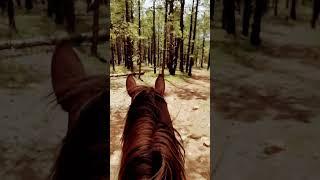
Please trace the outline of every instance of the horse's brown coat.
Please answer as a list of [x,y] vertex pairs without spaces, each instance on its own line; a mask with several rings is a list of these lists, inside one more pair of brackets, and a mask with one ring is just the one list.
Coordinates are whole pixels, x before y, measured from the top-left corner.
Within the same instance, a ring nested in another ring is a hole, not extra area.
[[128,75],[126,83],[127,91],[132,100],[127,116],[122,137],[123,144],[122,151],[122,156],[119,175],[119,180],[165,179],[170,180],[185,180],[184,159],[184,150],[181,142],[176,138],[176,134],[180,135],[173,127],[166,103],[163,97],[165,89],[164,77],[160,74],[155,83],[155,88],[137,85],[132,75]]
[[84,68],[77,55],[73,50],[69,42],[61,42],[56,47],[52,60],[51,73],[53,89],[57,99],[57,103],[69,114],[68,126],[68,130],[53,170],[51,178],[55,180],[84,179],[82,180],[97,179],[109,179],[109,118],[109,106],[108,108],[109,99],[107,83],[107,77],[102,75],[88,76],[85,72]]

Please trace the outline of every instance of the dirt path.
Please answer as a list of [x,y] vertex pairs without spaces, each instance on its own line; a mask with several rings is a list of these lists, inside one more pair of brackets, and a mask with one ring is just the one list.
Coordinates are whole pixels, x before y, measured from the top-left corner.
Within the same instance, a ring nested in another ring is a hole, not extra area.
[[320,176],[319,168],[320,164],[319,125],[319,112],[320,94],[319,90],[320,74],[320,30],[311,30],[308,22],[304,21],[285,23],[285,21],[276,21],[270,17],[266,17],[263,22],[262,33],[263,47],[257,50],[250,47],[247,40],[230,40],[219,27],[215,31],[215,40],[217,44],[214,50],[215,64],[215,90],[216,94],[215,109],[214,141],[217,148],[215,152],[215,179],[240,180],[281,180],[285,179],[296,180],[317,180]]
[[[180,75],[175,78],[166,77],[166,91],[165,98],[167,102],[169,111],[175,127],[180,133],[182,136],[186,153],[186,171],[189,179],[195,179],[199,180],[204,179],[209,179],[210,137],[210,95],[209,72],[205,70],[195,70],[193,79]],[[130,103],[130,98],[127,94],[125,87],[126,76],[120,78],[111,78],[111,144],[111,178],[112,180],[116,179],[119,168],[119,161],[121,153],[121,147],[120,138],[122,134],[125,117]],[[144,83],[137,80],[141,85],[145,83],[153,87],[156,76],[151,76],[149,72],[147,75],[143,76]]]
[[[40,49],[26,49],[22,51],[13,51],[9,50],[0,52],[0,115],[0,180],[42,180],[47,179],[52,165],[55,160],[55,156],[59,149],[59,145],[66,132],[67,124],[67,114],[61,110],[59,106],[55,106],[49,103],[53,97],[46,97],[52,91],[50,73],[50,68],[52,52],[52,46]],[[100,63],[98,60],[90,58],[79,52],[79,54],[90,74],[105,72],[105,64]]]

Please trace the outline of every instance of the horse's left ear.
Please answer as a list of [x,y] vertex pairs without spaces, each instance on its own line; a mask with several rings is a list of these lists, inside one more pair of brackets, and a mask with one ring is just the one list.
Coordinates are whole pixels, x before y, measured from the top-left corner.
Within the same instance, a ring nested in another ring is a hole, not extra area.
[[132,74],[131,74],[127,76],[126,84],[126,88],[128,93],[131,98],[133,94],[131,93],[133,93],[132,90],[136,87],[136,83]]
[[157,79],[156,78],[155,86],[155,90],[163,96],[165,91],[165,85],[164,76],[161,74],[160,73]]

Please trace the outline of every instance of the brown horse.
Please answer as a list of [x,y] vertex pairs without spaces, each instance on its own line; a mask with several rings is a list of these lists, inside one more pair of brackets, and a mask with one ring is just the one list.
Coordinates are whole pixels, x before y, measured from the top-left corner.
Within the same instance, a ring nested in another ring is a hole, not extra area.
[[176,134],[180,137],[179,133],[174,129],[167,106],[166,102],[164,98],[165,84],[163,76],[160,74],[155,83],[155,88],[143,86],[137,86],[132,74],[127,77],[126,85],[127,91],[130,96],[132,101],[128,112],[122,137],[122,141],[123,145],[122,150],[122,156],[120,170],[118,178],[121,180],[131,180],[154,179],[158,180],[162,179],[171,180],[185,180],[184,159],[184,149],[181,142],[176,138]]
[[80,180],[109,179],[109,118],[109,93],[107,85],[107,77],[102,75],[92,76],[87,75],[77,55],[73,50],[70,44],[64,41],[58,44],[53,55],[51,68],[52,84],[57,103],[61,105],[62,109],[68,113],[69,117],[67,134],[64,139],[50,178],[54,180]]

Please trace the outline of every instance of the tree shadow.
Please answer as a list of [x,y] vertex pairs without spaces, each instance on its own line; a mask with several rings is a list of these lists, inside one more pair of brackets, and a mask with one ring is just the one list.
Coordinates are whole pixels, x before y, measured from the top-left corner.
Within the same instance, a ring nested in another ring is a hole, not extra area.
[[264,44],[260,50],[261,53],[269,57],[282,58],[288,58],[301,59],[300,63],[301,62],[306,64],[315,65],[319,67],[320,67],[320,62],[318,61],[320,58],[320,47],[311,47],[295,45],[284,45],[280,46],[272,42],[269,41],[264,43]]
[[177,95],[180,99],[187,100],[195,99],[206,100],[209,98],[210,94],[211,93],[202,92],[199,90],[182,87],[178,86],[174,83],[169,80],[165,80],[168,82],[174,87],[172,92]]
[[274,116],[271,118],[274,120],[293,120],[298,122],[309,123],[311,118],[315,116],[315,114],[312,109],[315,108],[313,103],[308,103],[316,101],[320,103],[320,99],[312,99],[315,97],[305,98],[300,98],[291,96],[285,97],[280,94],[278,90],[269,90],[264,93],[259,93],[259,89],[254,87],[244,86],[237,86],[230,84],[226,84],[231,88],[227,91],[218,93],[214,93],[214,103],[217,111],[222,112],[225,118],[236,121],[249,122],[255,122],[269,116],[268,110],[275,112]]

